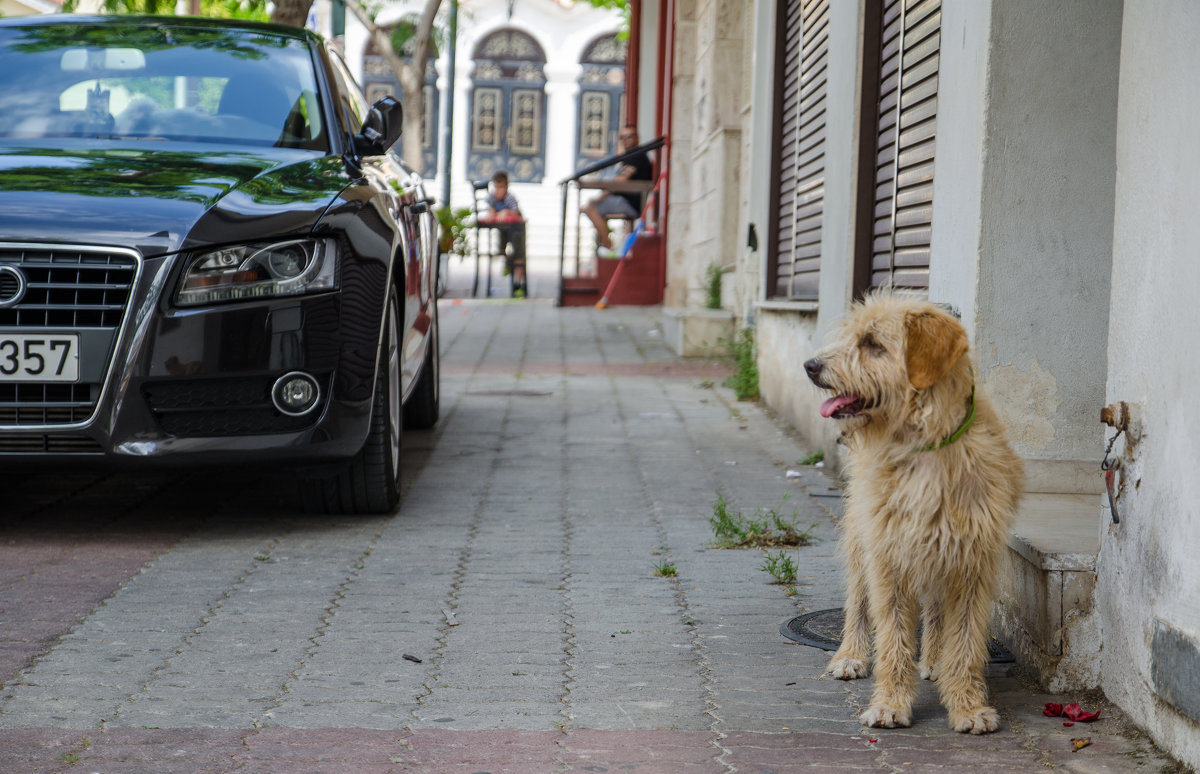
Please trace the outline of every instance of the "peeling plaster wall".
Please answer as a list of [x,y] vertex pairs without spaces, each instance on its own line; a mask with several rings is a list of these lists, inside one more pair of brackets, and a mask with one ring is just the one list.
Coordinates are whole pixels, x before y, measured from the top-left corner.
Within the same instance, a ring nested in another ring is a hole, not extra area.
[[[1111,246],[1111,227],[1121,0],[1046,5],[1042,0],[1006,0],[989,4],[946,4],[944,11],[931,264],[931,298],[957,306],[972,337],[981,380],[1009,426],[1011,440],[1032,469],[1031,486],[1069,491],[1081,478],[1077,470],[1096,463],[1103,438],[1097,415],[1103,403]],[[1060,485],[1041,472],[1040,464],[1054,465]]]
[[1104,526],[1096,601],[1104,619],[1103,690],[1163,746],[1194,767],[1200,766],[1200,660],[1195,649],[1200,642],[1200,483],[1197,473],[1200,412],[1195,396],[1200,380],[1200,317],[1196,312],[1196,292],[1200,284],[1200,218],[1200,149],[1195,140],[1200,114],[1200,5],[1189,0],[1129,1],[1125,7],[1121,54],[1112,294],[1108,349],[1107,400],[1130,402],[1141,419],[1142,436],[1135,445],[1121,443],[1126,487],[1118,502],[1122,523]]

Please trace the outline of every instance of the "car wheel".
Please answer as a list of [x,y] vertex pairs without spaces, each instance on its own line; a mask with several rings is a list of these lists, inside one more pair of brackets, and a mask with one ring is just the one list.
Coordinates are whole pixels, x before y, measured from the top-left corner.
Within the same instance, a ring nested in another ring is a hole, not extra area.
[[414,389],[404,407],[404,423],[406,427],[417,429],[429,429],[438,421],[440,410],[440,379],[439,326],[437,306],[434,302],[427,351],[418,381]]
[[389,293],[386,322],[380,350],[378,370],[369,431],[364,445],[345,469],[330,477],[304,477],[301,482],[302,499],[308,510],[328,513],[379,514],[391,513],[399,502],[400,486],[400,455],[404,412],[400,401],[401,359],[399,326],[401,317],[397,294],[394,288]]

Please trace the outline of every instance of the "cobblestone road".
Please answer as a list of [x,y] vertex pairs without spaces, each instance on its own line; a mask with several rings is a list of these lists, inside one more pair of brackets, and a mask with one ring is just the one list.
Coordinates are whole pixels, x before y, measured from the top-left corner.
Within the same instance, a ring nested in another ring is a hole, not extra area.
[[[779,624],[800,613],[839,606],[842,583],[834,553],[837,492],[816,469],[786,476],[811,449],[779,429],[757,405],[737,403],[721,384],[725,365],[679,361],[663,346],[655,309],[557,309],[547,302],[443,301],[443,419],[434,431],[405,435],[405,497],[399,514],[387,519],[301,515],[286,476],[245,471],[180,471],[117,476],[83,470],[4,473],[0,563],[0,772],[511,772],[604,771],[675,772],[1162,771],[1172,766],[1105,705],[1100,722],[1068,728],[1040,714],[1043,703],[1081,698],[1041,695],[995,666],[990,686],[1005,722],[1001,732],[981,738],[952,733],[932,687],[925,684],[912,729],[870,733],[855,721],[872,684],[820,679],[828,653],[781,638]],[[818,542],[789,553],[800,569],[794,596],[769,581],[761,550],[714,550],[709,520],[718,492],[744,513],[782,505]],[[674,578],[651,575],[664,563],[677,569]],[[1092,739],[1076,753],[1071,738]]]

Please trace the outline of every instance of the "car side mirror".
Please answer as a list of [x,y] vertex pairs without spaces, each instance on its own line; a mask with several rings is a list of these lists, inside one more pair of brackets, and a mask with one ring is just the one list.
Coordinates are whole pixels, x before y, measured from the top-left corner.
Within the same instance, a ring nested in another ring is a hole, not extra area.
[[397,142],[402,135],[403,109],[400,102],[391,96],[385,96],[373,104],[364,121],[361,131],[354,138],[355,149],[358,154],[366,156],[383,154]]

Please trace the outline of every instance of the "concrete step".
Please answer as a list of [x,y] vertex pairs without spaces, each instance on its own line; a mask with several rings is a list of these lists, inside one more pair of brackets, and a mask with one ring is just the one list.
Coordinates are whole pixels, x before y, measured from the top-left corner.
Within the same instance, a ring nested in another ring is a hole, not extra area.
[[1100,546],[1100,525],[1107,512],[1098,494],[1025,493],[1011,532],[1001,566],[993,630],[1031,675],[1048,690],[1056,692],[1098,688],[1101,639],[1093,600],[1096,582],[1096,561]]

